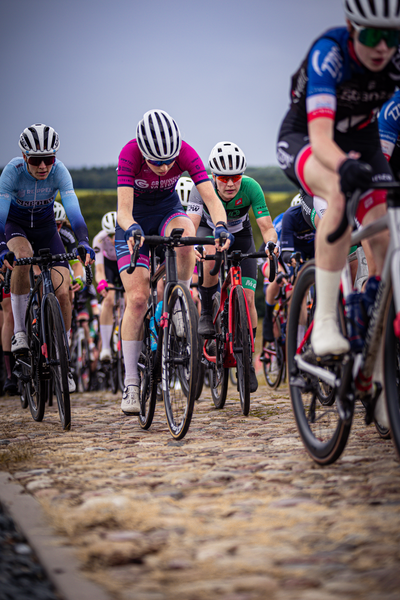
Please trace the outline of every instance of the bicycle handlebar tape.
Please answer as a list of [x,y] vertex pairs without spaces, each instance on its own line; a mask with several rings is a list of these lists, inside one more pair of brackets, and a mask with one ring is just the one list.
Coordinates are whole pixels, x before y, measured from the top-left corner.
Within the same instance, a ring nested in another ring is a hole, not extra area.
[[221,265],[223,256],[221,255],[224,253],[220,252],[217,252],[214,266],[210,271],[210,275],[213,276],[217,275],[219,272]]
[[127,274],[132,274],[135,270],[138,257],[139,253],[139,248],[141,237],[140,231],[136,231],[134,235],[135,242],[132,254],[131,255],[130,264],[127,270]]

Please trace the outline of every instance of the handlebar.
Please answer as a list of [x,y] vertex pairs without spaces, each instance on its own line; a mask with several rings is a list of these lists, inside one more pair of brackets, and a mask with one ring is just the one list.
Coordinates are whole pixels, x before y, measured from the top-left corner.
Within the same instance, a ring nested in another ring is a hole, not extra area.
[[[357,189],[346,198],[346,205],[342,220],[336,230],[327,236],[328,242],[332,244],[338,240],[345,232],[348,226],[354,222],[359,200],[361,196],[366,190]],[[368,189],[385,189],[387,190],[394,189],[400,190],[400,183],[396,181],[392,181],[388,182],[375,182],[370,185]]]

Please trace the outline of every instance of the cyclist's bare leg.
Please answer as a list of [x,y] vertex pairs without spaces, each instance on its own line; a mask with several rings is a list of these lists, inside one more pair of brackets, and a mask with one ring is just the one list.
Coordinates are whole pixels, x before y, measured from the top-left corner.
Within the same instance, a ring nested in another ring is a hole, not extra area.
[[[389,231],[386,230],[363,241],[363,247],[367,260],[369,275],[369,277],[381,274],[389,242]],[[387,211],[386,204],[379,204],[367,212],[362,222],[362,226],[365,226],[373,222],[386,214]]]
[[53,269],[51,275],[55,293],[60,305],[66,331],[69,332],[71,327],[72,313],[72,309],[69,292],[70,276],[68,268],[59,266],[55,269]]
[[126,294],[126,305],[122,323],[121,332],[122,340],[133,341],[141,341],[141,336],[143,319],[146,311],[150,288],[149,287],[149,271],[145,268],[141,267],[137,267],[133,274],[129,275],[125,270],[121,272],[121,278]]
[[317,355],[340,354],[349,351],[349,343],[340,332],[336,317],[338,292],[342,270],[345,264],[350,242],[350,226],[343,236],[334,244],[330,244],[327,239],[328,234],[332,233],[340,224],[345,207],[345,200],[340,190],[338,175],[329,170],[311,154],[304,167],[304,175],[307,185],[313,190],[314,194],[325,199],[328,205],[323,219],[319,222],[315,241],[317,306],[314,317],[314,325],[312,335],[312,348]]
[[[191,279],[194,270],[195,262],[194,246],[184,246],[176,249],[178,276],[179,281],[186,283]],[[186,217],[176,217],[169,222],[165,230],[165,235],[168,236],[174,228],[184,228],[183,237],[193,237],[196,235],[195,228],[191,220]]]

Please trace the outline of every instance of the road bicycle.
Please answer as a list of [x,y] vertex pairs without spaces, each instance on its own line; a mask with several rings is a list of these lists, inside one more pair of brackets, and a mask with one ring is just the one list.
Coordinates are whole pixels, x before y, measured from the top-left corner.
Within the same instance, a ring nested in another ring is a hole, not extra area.
[[[147,310],[143,322],[143,345],[139,360],[140,394],[141,411],[139,417],[139,423],[143,429],[148,429],[153,420],[157,396],[157,387],[161,380],[165,412],[170,433],[176,439],[182,439],[188,431],[192,417],[197,388],[197,371],[199,360],[199,343],[196,326],[198,317],[197,311],[188,288],[178,282],[176,256],[175,248],[186,245],[194,245],[211,242],[208,238],[182,237],[184,229],[174,228],[169,236],[144,236],[145,242],[150,247],[150,293]],[[140,240],[140,236],[136,236],[133,254],[127,272],[131,274],[136,266]],[[162,245],[165,249],[165,263],[157,267],[156,247]],[[161,317],[157,323],[156,315],[159,295],[158,286],[163,282]]]
[[105,361],[98,365],[97,378],[102,389],[110,389],[115,394],[119,391],[124,391],[124,385],[125,371],[121,340],[121,324],[125,308],[124,289],[122,285],[109,285],[107,289],[115,292],[115,298],[113,308],[113,319],[111,336],[110,340],[111,356],[111,360]]
[[[389,228],[390,242],[366,333],[362,353],[350,352],[338,358],[320,359],[311,352],[310,341],[316,300],[315,281],[315,264],[312,260],[302,269],[294,286],[289,317],[287,341],[287,363],[291,401],[295,418],[299,432],[306,449],[315,462],[322,465],[333,463],[340,457],[346,445],[350,432],[356,400],[360,400],[365,408],[367,425],[373,421],[375,406],[382,389],[379,370],[383,370],[383,383],[391,436],[396,449],[400,457],[400,280],[400,185],[397,181],[371,184],[371,189],[387,189],[387,214],[373,223],[354,232],[351,238],[351,246]],[[349,223],[353,223],[356,209],[361,193],[358,189],[348,202],[345,215],[339,229],[328,236],[328,240],[332,243],[342,235]],[[343,304],[353,288],[348,265],[342,274],[342,289],[343,299],[338,302],[338,320],[344,334],[346,330]],[[382,363],[379,356],[382,341]]]
[[74,305],[72,314],[71,329],[71,341],[70,345],[71,367],[71,371],[75,381],[77,390],[80,393],[89,391],[91,374],[91,365],[89,344],[86,335],[84,323],[88,323],[88,316],[80,317],[76,306],[77,298],[75,294],[74,301]]
[[[237,387],[240,399],[242,413],[247,417],[250,409],[250,368],[254,347],[253,330],[246,296],[242,287],[241,262],[247,258],[267,257],[265,251],[245,254],[236,249],[229,254],[225,252],[205,256],[205,260],[215,260],[215,265],[209,274],[214,275],[220,272],[221,291],[216,293],[214,299],[213,318],[215,330],[215,343],[213,338],[205,339],[203,349],[203,360],[209,372],[209,377],[212,398],[216,409],[222,409],[226,401],[229,376],[229,369],[234,367],[236,371]],[[275,274],[275,262],[270,260],[270,280],[273,281]],[[198,262],[199,281],[202,281],[202,263]],[[268,250],[272,253],[275,246],[270,241]]]
[[[40,422],[44,416],[46,401],[50,407],[55,394],[61,423],[64,430],[69,430],[71,426],[70,396],[68,382],[68,373],[70,365],[70,357],[68,341],[60,306],[54,290],[51,275],[54,263],[76,259],[75,253],[65,253],[52,255],[49,249],[40,249],[38,257],[30,257],[15,259],[13,253],[7,253],[6,260],[17,267],[24,265],[32,265],[29,272],[30,288],[25,318],[29,347],[28,353],[24,352],[15,355],[16,367],[14,371],[17,376],[23,409],[29,406],[33,419]],[[91,278],[91,269],[86,266],[86,282],[90,286]],[[9,290],[11,271],[7,270],[5,290]],[[86,249],[81,246],[77,248],[80,256],[86,256]],[[36,277],[33,268],[37,264],[41,269],[41,273]]]

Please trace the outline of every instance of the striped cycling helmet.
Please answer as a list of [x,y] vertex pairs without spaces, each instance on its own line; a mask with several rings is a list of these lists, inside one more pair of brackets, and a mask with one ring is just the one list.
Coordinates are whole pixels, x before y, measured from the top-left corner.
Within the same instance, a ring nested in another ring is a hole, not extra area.
[[175,121],[169,114],[164,111],[156,109],[146,112],[143,118],[138,124],[136,134],[136,138],[139,148],[145,159],[150,160],[167,160],[172,159],[178,156],[181,148],[182,141],[179,129]]

